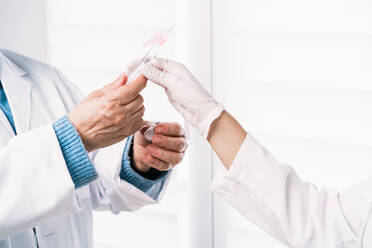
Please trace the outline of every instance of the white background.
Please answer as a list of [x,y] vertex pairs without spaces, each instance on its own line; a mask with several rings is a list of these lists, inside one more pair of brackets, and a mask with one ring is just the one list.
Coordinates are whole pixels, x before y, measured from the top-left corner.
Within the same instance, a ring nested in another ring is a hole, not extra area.
[[[286,0],[279,1],[265,0],[204,0],[131,0],[64,0],[0,0],[0,47],[11,49],[56,65],[86,93],[112,81],[124,68],[127,62],[143,54],[142,41],[177,20],[176,32],[163,51],[163,55],[186,63],[208,89],[242,122],[243,126],[271,150],[279,160],[291,164],[303,179],[341,190],[364,179],[371,172],[372,122],[370,107],[372,103],[372,2],[365,0],[316,0],[312,1]],[[278,248],[283,246],[258,230],[221,200],[209,194],[209,185],[213,175],[223,172],[222,166],[192,129],[188,127],[190,148],[185,161],[180,165],[160,206],[151,206],[134,213],[124,213],[117,216],[107,213],[95,213],[95,241],[97,247],[179,247],[196,248],[255,247]],[[144,93],[148,120],[183,121],[169,105],[162,90],[150,84]]]

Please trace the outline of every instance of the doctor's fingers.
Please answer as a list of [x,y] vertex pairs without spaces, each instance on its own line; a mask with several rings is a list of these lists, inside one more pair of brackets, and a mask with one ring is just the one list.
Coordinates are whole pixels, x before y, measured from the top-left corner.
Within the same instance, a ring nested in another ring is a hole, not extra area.
[[127,119],[124,125],[118,125],[116,131],[118,136],[123,137],[127,137],[136,133],[142,126],[144,122],[143,118],[144,112],[144,108],[142,108],[133,115]]
[[180,153],[185,152],[185,151],[187,147],[187,143],[186,138],[182,137],[170,137],[157,134],[152,138],[152,143],[155,145],[170,151],[178,152]]
[[144,158],[144,162],[145,164],[154,168],[160,171],[167,171],[173,168],[173,166],[164,161],[158,159],[149,154],[147,154]]
[[135,80],[134,80],[127,84],[121,86],[116,89],[116,97],[118,98],[120,105],[124,105],[130,102],[135,99],[146,86],[147,82],[147,79],[142,75],[141,75]]
[[147,146],[147,150],[149,154],[155,158],[156,158],[167,163],[172,166],[179,164],[183,159],[184,157],[184,153],[182,152],[175,152],[166,150],[158,146],[151,144]]
[[132,119],[133,125],[132,123],[132,128],[136,130],[134,131],[137,131],[143,126],[144,122],[143,117],[145,112],[145,108],[143,105],[137,112],[133,113],[133,114],[130,118]]
[[185,132],[181,125],[179,123],[175,122],[170,123],[164,122],[165,123],[161,123],[155,127],[154,131],[158,134],[161,134],[166,136],[181,137],[185,137]]
[[126,73],[121,73],[117,79],[115,79],[115,81],[102,87],[101,90],[106,93],[108,93],[112,90],[114,90],[118,87],[127,83],[128,77]]
[[138,95],[135,99],[128,103],[124,105],[122,105],[122,110],[130,115],[134,114],[135,113],[143,107],[144,101],[142,96],[140,95]]

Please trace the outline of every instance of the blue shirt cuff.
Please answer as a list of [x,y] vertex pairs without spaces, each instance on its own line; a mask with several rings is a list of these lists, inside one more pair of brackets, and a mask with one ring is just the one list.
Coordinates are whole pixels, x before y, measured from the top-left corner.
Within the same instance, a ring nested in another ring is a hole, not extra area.
[[132,165],[133,162],[131,157],[131,153],[133,136],[129,136],[127,140],[124,150],[122,162],[122,167],[120,173],[120,178],[128,182],[147,194],[154,199],[156,199],[160,193],[165,180],[166,180],[170,172],[168,171],[159,171],[154,169],[150,169],[150,171],[141,175],[134,170]]
[[74,182],[76,189],[90,183],[99,177],[91,161],[79,135],[77,131],[73,125],[70,121],[66,115],[54,123],[53,127],[55,131],[63,155],[69,172],[73,182]]

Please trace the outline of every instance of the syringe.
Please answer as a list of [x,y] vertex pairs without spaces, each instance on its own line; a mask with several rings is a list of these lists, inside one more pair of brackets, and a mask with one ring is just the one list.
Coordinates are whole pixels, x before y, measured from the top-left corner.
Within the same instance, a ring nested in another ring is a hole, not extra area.
[[142,57],[140,61],[131,71],[127,73],[128,77],[128,82],[130,82],[137,78],[139,74],[139,69],[143,64],[151,62],[151,60],[157,56],[162,46],[166,41],[167,39],[174,29],[176,23],[173,23],[171,27],[169,28],[167,32],[163,33],[159,33],[157,34],[153,37],[143,43],[144,46],[152,45],[151,46],[144,56]]

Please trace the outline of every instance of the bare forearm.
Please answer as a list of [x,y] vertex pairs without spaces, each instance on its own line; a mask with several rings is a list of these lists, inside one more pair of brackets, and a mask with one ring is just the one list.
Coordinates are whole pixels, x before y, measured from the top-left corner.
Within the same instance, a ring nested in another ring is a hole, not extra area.
[[209,134],[207,139],[211,146],[226,168],[229,169],[245,138],[247,133],[237,120],[226,111],[224,111],[219,118],[216,119],[212,124],[210,128]]

